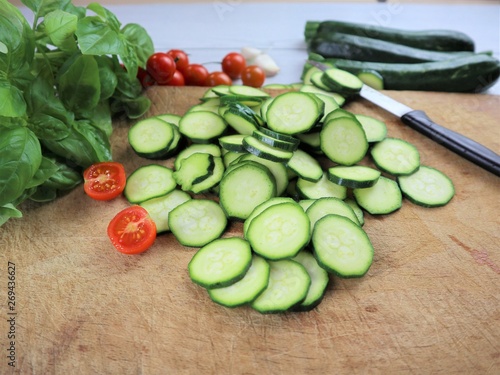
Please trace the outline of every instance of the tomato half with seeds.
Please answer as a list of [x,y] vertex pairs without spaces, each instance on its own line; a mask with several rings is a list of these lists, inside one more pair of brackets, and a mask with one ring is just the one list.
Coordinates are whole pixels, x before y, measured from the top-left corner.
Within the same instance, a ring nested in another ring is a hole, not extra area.
[[126,175],[124,167],[120,162],[100,162],[92,165],[85,170],[83,174],[84,180],[84,192],[90,197],[96,200],[105,201],[113,199],[120,195],[124,190],[126,183]]
[[124,254],[130,255],[143,253],[152,246],[156,238],[156,226],[146,209],[138,205],[134,205],[124,209],[117,214],[110,222],[107,229],[107,234],[115,248],[120,252]]

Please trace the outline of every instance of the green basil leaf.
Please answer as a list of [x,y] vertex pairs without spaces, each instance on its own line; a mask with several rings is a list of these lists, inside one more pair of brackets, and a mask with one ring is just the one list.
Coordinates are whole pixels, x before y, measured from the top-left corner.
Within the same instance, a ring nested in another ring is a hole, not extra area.
[[146,97],[144,96],[140,96],[136,98],[120,98],[112,103],[112,110],[115,114],[123,112],[130,118],[133,119],[138,118],[144,115],[149,109],[151,105],[151,101]]
[[121,31],[127,41],[129,45],[133,47],[138,60],[138,65],[142,67],[146,66],[147,59],[154,53],[154,45],[152,40],[145,29],[141,26],[137,24],[132,23],[124,26]]
[[124,48],[120,55],[122,61],[125,68],[126,74],[132,79],[136,79],[137,75],[138,67],[138,58],[135,50],[129,43],[125,41],[124,44]]
[[50,39],[53,45],[64,51],[75,51],[77,48],[76,40],[74,34],[76,30],[78,21],[78,17],[70,13],[60,10],[55,10],[55,11],[48,13],[45,17],[43,22],[45,26],[45,32]]
[[0,78],[0,116],[11,117],[23,117],[26,113],[26,103],[24,99],[23,92],[19,89],[8,82]]
[[123,51],[124,47],[122,39],[120,36],[119,32],[110,27],[108,23],[104,21],[99,17],[95,16],[90,16],[79,20],[77,26],[76,34],[81,52],[87,55],[118,55]]
[[35,113],[29,120],[29,128],[36,134],[39,139],[50,140],[58,141],[64,138],[68,135],[70,131],[67,124],[56,118],[47,114],[43,113]]
[[95,56],[98,65],[99,73],[100,87],[100,101],[105,100],[110,98],[113,94],[118,83],[117,77],[114,71],[113,62],[111,58],[107,56]]
[[34,12],[36,17],[43,17],[50,12],[58,9],[62,9],[68,5],[72,0],[21,0],[23,4]]
[[91,121],[81,120],[75,123],[75,129],[79,132],[92,148],[94,152],[95,156],[93,163],[97,162],[108,161],[112,161],[111,146],[108,137],[101,131],[89,122]]
[[61,76],[59,80],[59,93],[62,101],[66,108],[78,114],[90,111],[96,106],[100,98],[100,90],[99,71],[97,63],[93,56],[83,55],[78,57],[68,69]]
[[83,180],[82,176],[81,171],[71,167],[67,164],[55,158],[51,158],[52,162],[58,167],[57,171],[47,180],[43,183],[43,186],[49,188],[59,190],[68,190],[73,188],[80,184]]
[[29,196],[29,199],[35,202],[42,203],[44,203],[52,201],[56,199],[57,197],[57,190],[41,185],[43,186],[37,186],[35,191]]
[[30,188],[38,186],[42,184],[46,181],[58,171],[59,167],[50,159],[44,156],[42,156],[41,164],[33,177],[26,187],[26,188]]
[[84,119],[88,120],[91,125],[95,127],[101,131],[109,138],[111,135],[113,130],[112,123],[112,115],[109,102],[107,101],[101,101],[92,112],[85,114]]
[[69,134],[70,125],[74,120],[74,114],[66,109],[59,98],[55,93],[53,83],[51,85],[52,77],[49,71],[45,70],[40,73],[25,92],[25,96],[28,106],[29,117],[28,124],[30,128],[40,139],[57,140],[64,138]]
[[0,226],[1,226],[11,218],[20,218],[23,216],[21,211],[17,209],[14,205],[10,203],[0,207]]
[[0,8],[0,40],[3,46],[2,49],[4,52],[0,53],[0,70],[10,73],[26,64],[31,64],[34,57],[35,41],[33,31],[20,11],[14,6],[8,2],[2,0]]
[[86,8],[90,10],[97,14],[102,20],[107,22],[112,29],[117,32],[120,30],[121,24],[115,15],[110,11],[98,3],[94,2],[95,3],[90,3]]
[[4,127],[0,127],[0,206],[11,203],[23,194],[26,187],[35,174],[41,164],[42,156],[40,143],[36,136],[28,128],[17,128],[9,129]]
[[42,140],[42,144],[51,152],[67,160],[69,165],[76,165],[85,168],[96,162],[103,161],[107,161],[111,160],[111,148],[108,139],[105,134],[86,122],[84,121],[76,121],[70,129],[70,133],[66,138],[57,141],[47,140]]

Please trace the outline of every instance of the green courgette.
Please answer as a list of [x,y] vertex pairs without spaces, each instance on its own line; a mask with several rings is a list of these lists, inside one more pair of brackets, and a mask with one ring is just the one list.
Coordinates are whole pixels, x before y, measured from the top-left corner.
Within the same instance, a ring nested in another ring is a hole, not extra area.
[[[355,74],[365,70],[375,70],[383,76],[385,90],[411,90],[453,92],[478,92],[486,90],[496,82],[500,75],[500,64],[498,60],[485,54],[474,54],[474,55],[438,62],[414,63],[386,63],[368,62],[340,59],[325,59],[324,61],[334,64],[337,68],[345,70]],[[318,60],[317,55],[311,56]]]
[[466,34],[462,32],[451,30],[408,30],[358,23],[336,21],[335,20],[322,22],[312,21],[306,21],[305,32],[305,38],[308,42],[315,34],[327,34],[337,32],[382,40],[422,49],[441,51],[474,51],[474,41]]
[[336,32],[319,33],[310,40],[309,47],[310,51],[321,55],[324,57],[331,57],[362,61],[402,63],[415,63],[431,61],[439,61],[448,60],[452,58],[467,56],[473,54],[473,52],[448,52],[434,51],[407,46],[392,42],[362,36],[352,35]]

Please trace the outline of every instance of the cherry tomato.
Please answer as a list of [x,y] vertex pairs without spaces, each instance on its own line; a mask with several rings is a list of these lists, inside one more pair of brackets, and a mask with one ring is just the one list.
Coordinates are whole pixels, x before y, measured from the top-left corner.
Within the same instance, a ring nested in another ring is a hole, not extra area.
[[146,209],[138,205],[134,205],[124,209],[117,214],[110,222],[107,229],[107,233],[112,243],[119,252],[130,255],[142,253],[152,246],[156,238],[156,225],[149,215]]
[[157,52],[150,56],[148,60],[146,65],[148,73],[156,80],[158,84],[167,84],[172,77],[176,69],[176,66],[173,58],[165,53],[161,52]]
[[114,199],[122,193],[126,184],[126,177],[125,170],[122,164],[117,162],[100,162],[92,165],[85,170],[83,174],[84,180],[84,192],[90,197],[96,200],[104,201]]
[[173,76],[169,82],[168,81],[167,85],[172,86],[184,86],[185,84],[185,79],[182,73],[178,70],[176,70]]
[[262,68],[257,66],[253,65],[247,67],[243,70],[241,75],[242,83],[245,85],[253,87],[261,87],[265,80],[265,73]]
[[204,66],[200,64],[189,64],[184,73],[185,83],[186,85],[195,86],[204,86],[206,80],[209,74],[208,70]]
[[211,87],[219,85],[228,85],[228,86],[232,85],[232,79],[226,73],[222,72],[213,72],[209,74],[205,83],[206,86],[210,86]]
[[246,66],[246,61],[242,54],[235,52],[231,52],[224,57],[222,61],[222,71],[227,74],[230,78],[235,79],[239,79],[243,70]]
[[153,86],[156,82],[152,76],[144,69],[140,67],[138,69],[137,77],[141,84],[143,88],[150,87],[148,86]]
[[173,58],[176,65],[177,70],[181,71],[179,72],[184,72],[184,71],[187,67],[189,64],[189,60],[188,55],[182,50],[176,49],[172,49],[167,52],[167,54]]

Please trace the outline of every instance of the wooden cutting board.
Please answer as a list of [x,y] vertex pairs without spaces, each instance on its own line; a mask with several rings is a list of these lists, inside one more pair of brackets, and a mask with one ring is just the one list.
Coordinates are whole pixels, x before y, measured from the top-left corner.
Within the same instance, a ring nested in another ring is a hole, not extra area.
[[[170,233],[161,235],[149,251],[139,256],[125,256],[115,251],[106,236],[106,227],[111,218],[127,204],[123,197],[106,203],[90,200],[80,187],[52,203],[25,205],[23,219],[10,221],[0,228],[0,346],[0,374],[12,373],[9,365],[10,341],[14,341],[16,371],[23,374],[332,374],[356,373],[387,374],[433,373],[493,374],[500,372],[500,179],[466,161],[401,124],[395,117],[360,99],[347,107],[354,112],[368,114],[386,121],[390,135],[408,140],[420,149],[422,163],[438,168],[452,178],[457,193],[450,204],[441,208],[425,209],[405,201],[402,208],[394,214],[376,217],[366,215],[365,228],[375,247],[374,263],[366,276],[360,279],[344,280],[334,277],[322,303],[312,312],[271,315],[262,315],[246,307],[228,309],[212,303],[204,290],[189,281],[186,267],[196,249],[181,247]],[[500,97],[482,95],[406,92],[387,92],[393,97],[416,109],[424,109],[436,122],[463,133],[500,153]],[[157,88],[147,91],[154,102],[149,115],[167,112],[181,114],[202,95],[204,88]],[[125,138],[130,122],[116,121],[113,145],[115,159],[124,163],[128,173],[149,162],[134,155]],[[15,266],[15,310],[8,310],[8,263]],[[241,224],[228,227],[229,235],[241,234]],[[14,326],[15,340],[6,338]]]

